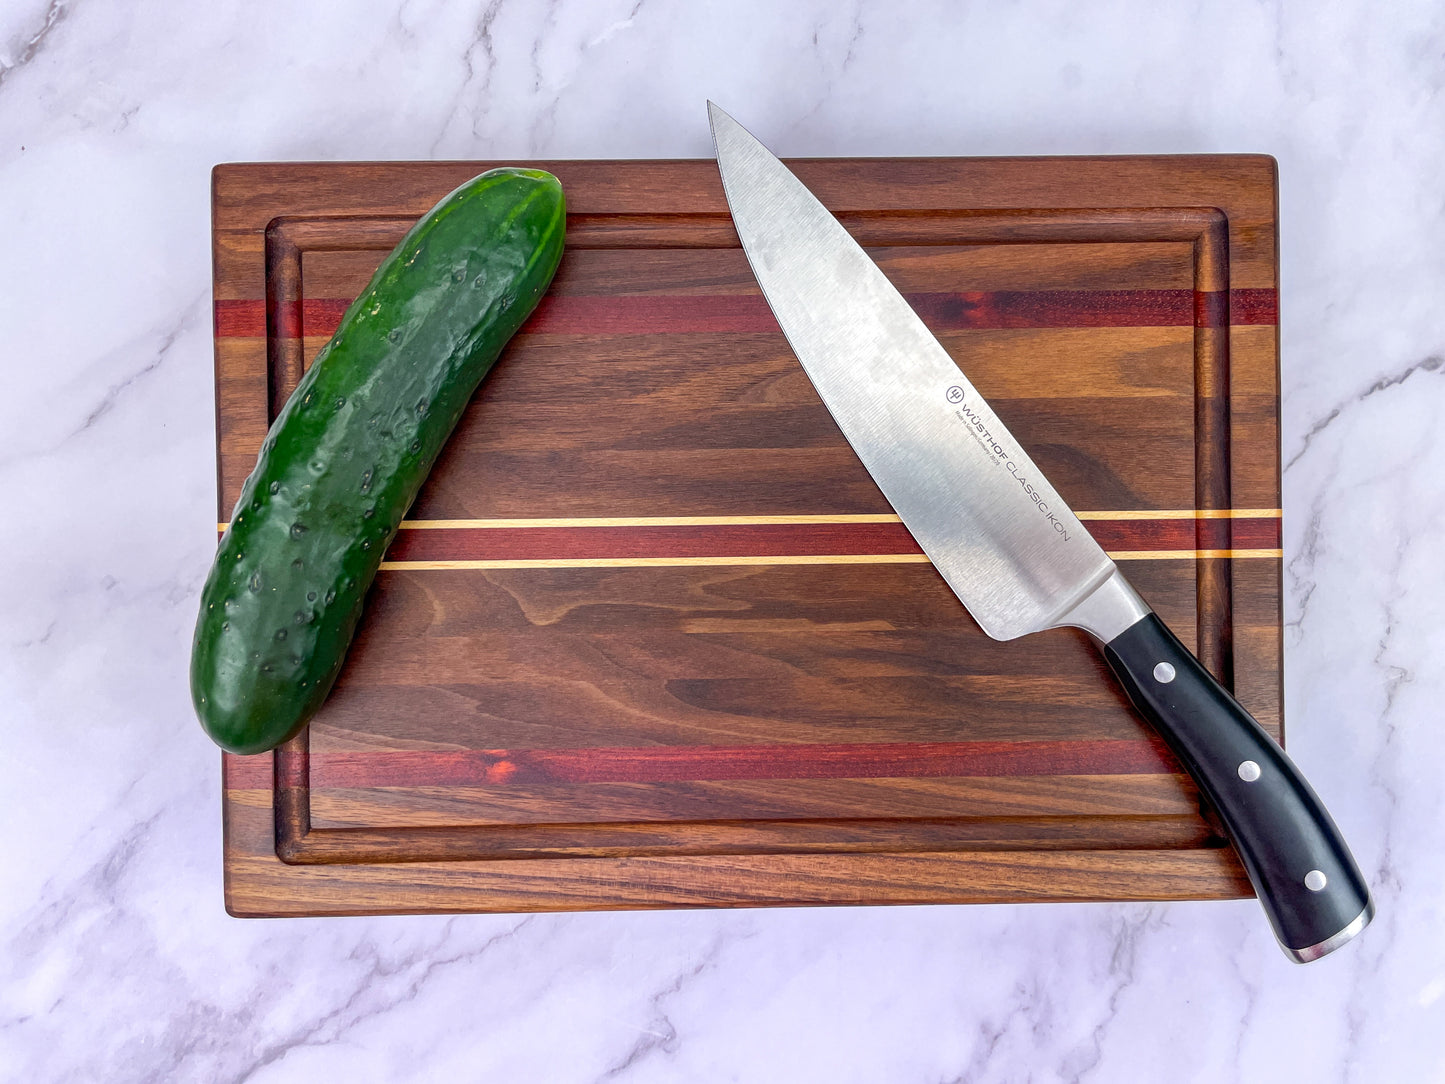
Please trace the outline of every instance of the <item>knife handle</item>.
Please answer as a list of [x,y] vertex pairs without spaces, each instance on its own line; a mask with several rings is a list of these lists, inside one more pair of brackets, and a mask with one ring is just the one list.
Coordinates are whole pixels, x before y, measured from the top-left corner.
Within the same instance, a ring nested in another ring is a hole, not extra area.
[[1335,824],[1307,781],[1261,725],[1219,684],[1157,616],[1151,612],[1104,645],[1104,655],[1138,710],[1157,728],[1221,818],[1283,948],[1298,963],[1318,959],[1353,938],[1373,918],[1374,906],[1367,886]]

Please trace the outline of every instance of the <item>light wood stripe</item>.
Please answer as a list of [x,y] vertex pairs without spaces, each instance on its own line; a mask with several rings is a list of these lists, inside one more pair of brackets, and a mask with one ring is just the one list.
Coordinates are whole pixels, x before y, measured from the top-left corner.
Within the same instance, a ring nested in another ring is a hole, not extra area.
[[[667,567],[873,564],[930,563],[924,554],[875,554],[871,555],[801,555],[713,557],[658,557],[495,560],[383,561],[379,570],[474,570]],[[1106,554],[1113,560],[1212,559],[1257,559],[1282,558],[1282,550],[1258,549],[1115,551]]]
[[403,529],[438,529],[636,527],[668,527],[783,525],[834,525],[897,523],[902,521],[896,514],[871,514],[867,515],[817,515],[626,517],[450,520],[405,520],[399,525]]
[[929,558],[923,554],[896,554],[866,555],[803,555],[704,557],[644,557],[490,560],[384,561],[378,567],[382,570],[527,569],[568,568],[639,568],[648,567],[801,565],[810,564],[929,563]]
[[[783,525],[835,525],[896,523],[902,520],[895,514],[868,514],[864,515],[820,515],[629,517],[409,520],[400,523],[400,529],[487,529],[686,526]],[[1231,509],[1213,510],[1183,509],[1179,510],[1140,510],[1082,511],[1075,514],[1082,521],[1105,521],[1258,518],[1280,518],[1281,509]],[[223,532],[230,525],[226,522],[218,522],[217,529]]]

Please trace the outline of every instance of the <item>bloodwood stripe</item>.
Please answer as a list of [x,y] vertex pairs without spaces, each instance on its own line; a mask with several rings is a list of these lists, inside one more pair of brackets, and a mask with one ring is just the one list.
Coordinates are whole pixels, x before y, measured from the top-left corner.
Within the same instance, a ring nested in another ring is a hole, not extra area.
[[[991,291],[908,294],[908,300],[934,330],[1032,328],[1269,325],[1277,323],[1277,295],[1274,289],[1237,289],[1228,292],[1228,313],[1223,292],[1208,293],[1186,289],[1130,290]],[[537,334],[630,334],[775,332],[779,326],[760,295],[654,295],[588,296],[554,295],[546,297],[525,328]],[[351,299],[321,298],[276,310],[277,335],[282,338],[333,334]],[[266,334],[265,300],[221,299],[214,301],[215,334],[219,337],[260,337]]]
[[[1052,776],[1176,774],[1181,770],[1161,741],[1147,740],[871,743],[726,746],[599,747],[593,748],[441,751],[375,751],[310,754],[306,761],[287,756],[287,784],[302,785],[308,772],[311,789],[434,786],[500,787],[510,784],[669,783],[729,780]],[[227,757],[227,787],[239,789],[267,789],[274,783],[272,757]]]
[[493,559],[504,560],[699,557],[872,555],[922,552],[901,522],[876,524],[767,524],[700,526],[472,528],[436,530],[408,530],[400,532],[388,552],[387,561]]

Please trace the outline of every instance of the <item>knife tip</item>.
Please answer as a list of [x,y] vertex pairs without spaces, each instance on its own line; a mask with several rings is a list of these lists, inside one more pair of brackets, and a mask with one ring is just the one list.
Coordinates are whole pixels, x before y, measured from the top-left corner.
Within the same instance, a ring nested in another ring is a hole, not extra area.
[[715,156],[718,152],[718,136],[719,122],[729,119],[727,114],[718,105],[708,98],[707,103],[710,133],[713,141]]
[[714,102],[708,98],[707,105],[710,127],[716,129],[718,125],[719,121],[730,121],[733,119]]

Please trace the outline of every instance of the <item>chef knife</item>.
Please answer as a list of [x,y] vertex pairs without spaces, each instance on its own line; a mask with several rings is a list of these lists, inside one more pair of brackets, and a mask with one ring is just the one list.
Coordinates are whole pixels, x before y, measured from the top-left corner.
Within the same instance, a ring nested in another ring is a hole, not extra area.
[[1299,963],[1318,959],[1355,937],[1373,917],[1373,902],[1354,860],[1323,804],[1281,748],[1195,658],[1137,593],[897,290],[835,218],[776,157],[726,113],[709,101],[710,121],[726,199],[751,268],[790,345],[848,441],[917,542],[983,630],[998,641],[1068,625],[1092,636],[1138,711],[1159,731],[1219,815],[1285,952]]

